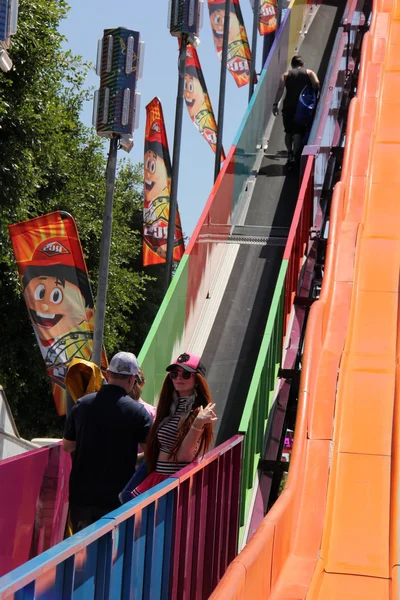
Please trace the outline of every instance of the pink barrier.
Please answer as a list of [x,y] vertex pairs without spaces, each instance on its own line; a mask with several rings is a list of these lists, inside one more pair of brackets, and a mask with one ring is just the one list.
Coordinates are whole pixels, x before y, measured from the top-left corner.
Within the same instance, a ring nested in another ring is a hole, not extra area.
[[314,160],[314,156],[308,156],[296,206],[283,257],[283,260],[288,260],[288,266],[285,281],[284,314],[283,326],[284,328],[283,335],[286,335],[288,325],[294,300],[298,292],[299,278],[303,263],[310,235],[309,231],[312,224],[312,218],[313,180]]
[[179,485],[176,502],[174,546],[173,559],[171,600],[179,600],[183,598],[193,600],[206,600],[210,595],[224,574],[228,566],[236,556],[238,539],[240,484],[240,469],[242,452],[243,436],[237,435],[207,454],[197,467],[190,465],[178,473],[179,477]]
[[61,541],[64,536],[68,507],[68,483],[71,464],[70,456],[63,451],[59,444],[51,447],[34,450],[0,462],[0,479],[1,483],[0,506],[0,537],[1,541],[0,558],[0,577],[33,557]]

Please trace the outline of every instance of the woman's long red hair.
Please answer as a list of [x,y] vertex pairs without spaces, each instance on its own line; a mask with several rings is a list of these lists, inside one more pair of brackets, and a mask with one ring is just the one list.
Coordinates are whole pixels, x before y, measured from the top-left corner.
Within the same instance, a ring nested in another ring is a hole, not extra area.
[[[147,438],[145,455],[149,474],[155,470],[160,449],[157,437],[157,431],[162,420],[170,415],[170,408],[173,402],[173,396],[174,388],[173,383],[168,374],[164,381],[157,406],[156,417]],[[212,402],[211,394],[207,382],[204,377],[197,373],[195,375],[195,387],[197,394],[191,411],[186,418],[180,425],[176,442],[171,452],[171,458],[175,461],[178,452],[183,440],[187,434],[201,407],[205,407]],[[194,461],[200,454],[204,455],[213,442],[213,425],[211,423],[204,426],[196,452],[193,458]]]

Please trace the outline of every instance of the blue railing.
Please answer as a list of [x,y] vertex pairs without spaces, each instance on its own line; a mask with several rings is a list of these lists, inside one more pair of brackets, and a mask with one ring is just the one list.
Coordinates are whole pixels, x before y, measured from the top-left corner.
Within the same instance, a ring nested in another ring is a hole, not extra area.
[[0,578],[0,600],[72,600],[157,599],[202,600],[208,597],[223,575],[227,567],[236,555],[238,531],[240,467],[243,436],[237,435],[205,456],[200,463],[188,467],[124,506],[112,512],[97,522]]

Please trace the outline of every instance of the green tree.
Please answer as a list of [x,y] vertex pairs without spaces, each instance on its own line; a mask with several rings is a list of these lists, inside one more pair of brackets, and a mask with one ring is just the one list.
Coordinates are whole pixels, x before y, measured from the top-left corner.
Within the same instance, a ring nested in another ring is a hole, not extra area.
[[[58,30],[60,22],[67,15],[68,5],[64,0],[20,0],[18,31],[12,42],[10,52],[14,65],[10,73],[0,73],[0,329],[1,340],[0,361],[0,384],[4,387],[22,435],[28,437],[60,434],[63,422],[56,414],[42,358],[36,343],[23,298],[7,229],[8,225],[56,210],[68,211],[76,219],[92,284],[96,291],[105,189],[105,166],[104,143],[79,120],[82,104],[89,96],[84,84],[89,65],[63,48],[63,39]],[[157,270],[145,275],[141,266],[141,236],[142,178],[140,165],[134,167],[126,160],[119,169],[114,206],[114,218],[105,335],[106,350],[109,355],[121,348],[138,352],[162,298],[162,284],[157,279]],[[147,294],[152,299],[149,305],[145,303]]]

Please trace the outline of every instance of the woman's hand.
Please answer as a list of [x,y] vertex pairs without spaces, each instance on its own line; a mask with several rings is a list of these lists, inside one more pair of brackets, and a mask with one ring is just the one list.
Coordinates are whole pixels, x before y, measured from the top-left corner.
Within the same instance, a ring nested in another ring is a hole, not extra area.
[[216,412],[215,414],[214,409],[216,404],[214,403],[208,405],[205,407],[201,407],[193,423],[193,426],[200,429],[204,427],[205,425],[213,422],[217,420]]
[[196,453],[196,450],[200,441],[200,439],[204,432],[204,426],[212,423],[218,419],[214,411],[215,405],[214,403],[204,407],[200,407],[199,411],[192,424],[188,433],[185,437],[177,453],[176,457],[178,462],[191,462]]

